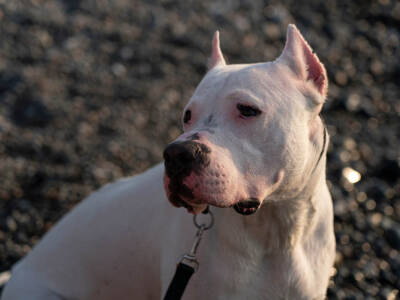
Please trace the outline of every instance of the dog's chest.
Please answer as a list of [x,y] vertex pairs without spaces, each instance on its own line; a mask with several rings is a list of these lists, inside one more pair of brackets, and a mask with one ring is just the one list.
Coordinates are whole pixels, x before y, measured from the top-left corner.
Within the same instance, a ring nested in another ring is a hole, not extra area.
[[206,233],[199,249],[199,256],[200,268],[193,276],[185,293],[184,299],[203,299],[207,297],[213,299],[295,299],[324,299],[318,296],[318,284],[313,279],[311,283],[308,279],[315,277],[302,250],[292,252],[270,253],[266,252],[265,239],[257,238],[257,234],[251,234],[232,223],[228,226],[221,226],[217,226]]
[[202,242],[199,257],[200,265],[200,269],[193,277],[185,294],[185,299],[203,299],[207,297],[214,299],[267,299],[288,299],[289,291],[292,290],[291,283],[287,276],[290,271],[289,260],[282,255],[266,255],[264,247],[260,244],[260,240],[256,240],[249,236],[244,232],[227,231],[223,232],[216,230],[207,234]]
[[213,299],[290,299],[289,295],[300,295],[296,287],[296,283],[301,277],[294,273],[286,259],[281,256],[267,257],[259,255],[255,255],[257,251],[253,251],[251,257],[248,255],[244,256],[240,253],[233,251],[229,251],[224,247],[210,247],[205,255],[200,255],[199,259],[201,263],[200,269],[194,276],[185,295],[185,299],[203,299],[206,297]]

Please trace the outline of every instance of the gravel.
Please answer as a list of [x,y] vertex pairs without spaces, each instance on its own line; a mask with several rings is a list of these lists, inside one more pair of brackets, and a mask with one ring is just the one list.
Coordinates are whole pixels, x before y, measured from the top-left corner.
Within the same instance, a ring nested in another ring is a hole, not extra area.
[[[368,1],[316,1],[294,0],[268,1],[252,0],[206,1],[68,0],[0,0],[0,235],[0,273],[6,271],[29,250],[54,223],[84,197],[107,182],[140,172],[161,160],[163,147],[181,132],[180,117],[182,109],[205,72],[213,31],[220,29],[222,50],[230,63],[246,63],[273,60],[282,50],[287,25],[293,22],[297,25],[327,68],[330,80],[329,95],[323,113],[331,138],[328,156],[328,173],[329,185],[334,199],[337,252],[335,271],[328,292],[329,299],[396,299],[400,283],[400,54],[400,2],[390,0]],[[349,171],[361,178],[358,182],[350,183]]]

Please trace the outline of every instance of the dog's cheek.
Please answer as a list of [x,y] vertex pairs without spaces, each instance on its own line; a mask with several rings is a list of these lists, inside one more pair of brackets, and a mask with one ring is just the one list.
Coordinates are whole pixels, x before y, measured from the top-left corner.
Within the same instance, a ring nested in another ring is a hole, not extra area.
[[283,181],[286,172],[282,169],[277,170],[270,170],[270,172],[262,175],[256,176],[245,176],[248,183],[247,191],[244,198],[241,199],[241,200],[250,198],[257,199],[261,202],[268,198],[269,196],[277,190]]

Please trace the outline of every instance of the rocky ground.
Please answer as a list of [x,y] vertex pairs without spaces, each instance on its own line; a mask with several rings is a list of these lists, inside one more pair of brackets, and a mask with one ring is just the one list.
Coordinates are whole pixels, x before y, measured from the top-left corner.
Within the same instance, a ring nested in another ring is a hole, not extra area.
[[[328,158],[328,179],[334,199],[337,246],[336,272],[328,292],[329,299],[395,299],[400,280],[400,3],[392,0],[368,1],[244,0],[212,1],[62,0],[0,0],[0,272],[7,270],[28,251],[52,225],[86,195],[107,182],[140,172],[160,161],[163,147],[180,133],[180,112],[205,71],[213,31],[220,29],[222,49],[229,62],[257,62],[275,59],[283,47],[286,25],[295,22],[325,65],[330,79],[329,98],[322,112],[331,136]],[[351,168],[361,174],[361,180],[353,185],[347,181],[345,168]]]

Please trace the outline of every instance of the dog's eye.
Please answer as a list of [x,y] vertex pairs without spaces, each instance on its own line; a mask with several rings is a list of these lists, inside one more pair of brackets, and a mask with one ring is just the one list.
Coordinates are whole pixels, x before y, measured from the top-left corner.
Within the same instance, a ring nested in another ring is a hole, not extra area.
[[248,105],[238,104],[237,103],[237,108],[239,111],[241,116],[246,117],[253,117],[257,116],[261,114],[261,110],[260,110],[257,108]]
[[189,122],[191,118],[191,112],[190,110],[186,110],[185,115],[184,113],[184,118],[183,120],[185,124]]

